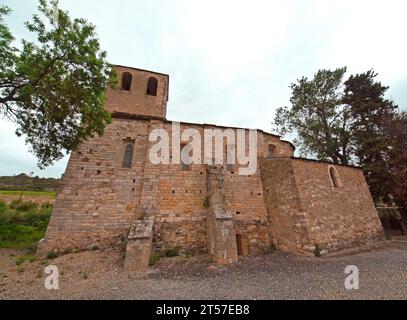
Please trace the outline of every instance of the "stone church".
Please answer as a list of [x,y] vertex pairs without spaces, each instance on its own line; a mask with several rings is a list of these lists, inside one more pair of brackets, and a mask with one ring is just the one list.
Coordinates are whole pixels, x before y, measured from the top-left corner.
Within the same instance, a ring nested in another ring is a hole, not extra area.
[[[316,249],[323,254],[363,244],[383,238],[383,230],[364,176],[359,168],[294,157],[295,146],[275,135],[257,129],[257,170],[251,175],[239,175],[232,166],[200,164],[152,164],[149,160],[150,132],[155,129],[172,130],[172,122],[166,119],[167,103],[169,96],[169,75],[123,66],[115,66],[120,82],[117,89],[107,89],[106,109],[111,112],[113,121],[106,128],[104,135],[89,139],[71,154],[45,237],[38,246],[38,254],[44,254],[51,251],[80,250],[122,245],[126,252],[124,265],[127,270],[143,270],[147,268],[150,256],[154,252],[175,248],[182,252],[208,253],[218,263],[235,263],[239,256],[259,254],[271,248],[300,254],[313,255]],[[238,130],[243,128],[227,128],[219,125],[180,122],[181,131],[191,127],[201,132],[208,128],[214,128]]]

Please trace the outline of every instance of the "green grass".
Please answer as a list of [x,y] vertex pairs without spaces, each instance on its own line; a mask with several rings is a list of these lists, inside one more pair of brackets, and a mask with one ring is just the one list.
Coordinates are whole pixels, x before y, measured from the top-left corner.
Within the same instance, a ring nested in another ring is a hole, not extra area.
[[152,253],[149,259],[149,265],[151,266],[155,266],[153,265],[157,264],[161,257],[160,255],[156,253]]
[[25,263],[25,262],[29,262],[31,263],[35,261],[36,257],[33,255],[23,255],[19,256],[16,260],[16,265],[19,266]]
[[12,248],[31,249],[35,248],[39,240],[44,237],[51,213],[52,206],[48,204],[42,205],[40,206],[31,202],[23,202],[18,200],[14,200],[8,205],[0,201],[0,248]]
[[20,195],[33,196],[41,196],[54,197],[56,196],[56,192],[35,191],[28,191],[10,190],[0,190],[0,195],[15,195],[22,196]]

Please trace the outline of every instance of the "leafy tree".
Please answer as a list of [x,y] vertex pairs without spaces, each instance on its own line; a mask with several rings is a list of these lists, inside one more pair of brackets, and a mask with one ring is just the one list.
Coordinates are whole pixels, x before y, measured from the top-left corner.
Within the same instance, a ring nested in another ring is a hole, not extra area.
[[[389,185],[394,202],[398,205],[407,209],[407,112],[402,112],[392,116],[387,116],[382,118],[383,132],[385,139],[390,142],[386,154],[387,160],[386,165],[388,176],[390,181]],[[407,219],[405,222],[407,227]]]
[[356,164],[362,166],[371,191],[375,199],[383,198],[387,201],[392,190],[393,182],[389,173],[389,160],[392,156],[388,151],[393,148],[392,141],[384,135],[384,119],[392,119],[397,116],[397,106],[391,101],[385,98],[388,87],[383,86],[375,80],[377,75],[373,70],[360,74],[352,75],[343,83],[343,79],[347,68],[341,68],[333,71],[327,70],[321,70],[316,73],[313,79],[302,78],[292,85],[291,107],[283,107],[278,109],[274,123],[281,135],[293,132],[298,136],[295,142],[299,144],[301,153],[322,160],[326,160],[340,164]]
[[[351,75],[348,80],[344,83],[344,90],[343,103],[349,107],[349,114],[353,122],[352,127],[352,138],[351,142],[354,146],[354,154],[357,160],[357,164],[362,166],[373,197],[377,199],[389,200],[389,193],[392,188],[392,183],[388,171],[388,166],[389,156],[388,151],[394,143],[384,135],[384,124],[391,119],[397,116],[397,106],[391,101],[385,98],[388,87],[382,86],[380,82],[375,81],[377,74],[370,70],[368,72],[356,75]],[[383,119],[387,119],[385,123]]]
[[343,94],[341,90],[342,81],[347,68],[341,68],[333,71],[327,70],[319,70],[311,80],[305,77],[301,78],[295,83],[291,84],[292,95],[290,100],[292,107],[283,107],[278,109],[274,123],[281,136],[294,131],[298,134],[295,143],[299,146],[302,155],[309,155],[322,160],[329,160],[335,163],[342,163],[347,164],[350,160],[351,151],[352,146],[349,142],[350,138],[349,121],[349,115],[345,107],[342,103]]
[[[106,52],[102,51],[95,33],[95,26],[82,19],[71,19],[66,11],[57,9],[58,1],[39,0],[39,12],[48,19],[41,18],[38,14],[33,15],[32,21],[26,23],[26,28],[36,36],[37,42],[22,40],[21,49],[13,46],[14,39],[3,18],[11,11],[6,6],[0,6],[0,113],[17,124],[17,135],[26,135],[26,142],[31,145],[32,152],[37,156],[39,168],[43,168],[63,157],[63,151],[74,150],[81,142],[95,134],[102,135],[106,124],[110,122],[110,115],[104,108],[106,87],[115,85],[115,77],[111,67],[106,60]],[[54,15],[49,14],[54,7]]]

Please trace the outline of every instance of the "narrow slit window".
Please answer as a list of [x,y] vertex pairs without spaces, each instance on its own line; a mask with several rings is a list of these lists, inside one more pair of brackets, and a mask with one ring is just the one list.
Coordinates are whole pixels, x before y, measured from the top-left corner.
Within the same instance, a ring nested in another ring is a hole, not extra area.
[[329,172],[330,176],[333,186],[338,188],[342,186],[342,184],[339,177],[338,173],[335,167],[331,166],[329,169]]
[[132,166],[133,154],[134,150],[134,146],[131,144],[127,144],[125,148],[125,150],[124,154],[122,167],[125,168],[131,168]]

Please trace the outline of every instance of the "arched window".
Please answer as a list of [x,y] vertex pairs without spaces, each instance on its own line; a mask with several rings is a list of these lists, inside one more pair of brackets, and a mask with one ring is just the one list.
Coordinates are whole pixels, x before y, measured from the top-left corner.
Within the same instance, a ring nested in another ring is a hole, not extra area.
[[122,75],[122,82],[121,89],[126,91],[130,91],[132,82],[132,75],[128,72],[124,72]]
[[268,147],[268,158],[270,159],[276,156],[276,146],[272,144],[271,143]]
[[132,162],[134,149],[133,144],[127,144],[125,148],[125,150],[124,154],[122,167],[125,168],[131,168],[132,166]]
[[158,95],[157,94],[158,80],[156,78],[152,77],[148,79],[147,90],[147,95],[154,96]]
[[331,166],[329,168],[330,179],[331,178],[333,186],[336,187],[341,187],[342,185],[342,184],[339,177],[338,173],[335,167]]

